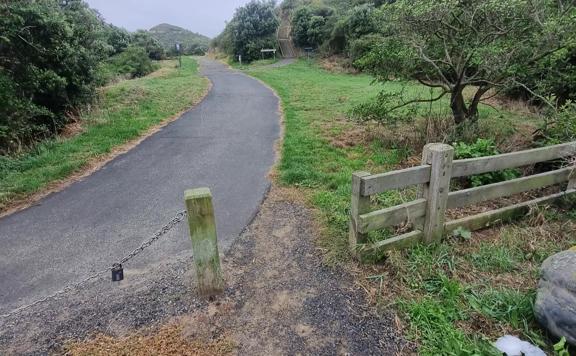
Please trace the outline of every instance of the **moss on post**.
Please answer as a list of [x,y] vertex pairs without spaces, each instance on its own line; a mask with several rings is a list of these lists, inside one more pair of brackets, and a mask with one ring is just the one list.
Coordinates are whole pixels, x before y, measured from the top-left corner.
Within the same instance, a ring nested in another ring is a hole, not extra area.
[[224,288],[224,282],[220,262],[217,240],[216,227],[212,201],[212,196],[209,188],[200,188],[185,191],[185,200],[188,213],[188,219],[194,259],[196,268],[199,292],[203,295],[214,295],[222,292]]

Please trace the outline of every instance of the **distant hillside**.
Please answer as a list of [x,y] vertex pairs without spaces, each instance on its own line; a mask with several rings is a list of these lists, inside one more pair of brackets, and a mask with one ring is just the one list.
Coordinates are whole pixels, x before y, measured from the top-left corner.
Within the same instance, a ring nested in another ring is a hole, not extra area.
[[169,54],[173,54],[175,51],[175,43],[179,43],[182,45],[183,53],[199,55],[203,54],[208,50],[210,43],[210,38],[205,36],[185,29],[180,27],[168,24],[160,24],[150,29],[149,31],[153,37],[159,41]]

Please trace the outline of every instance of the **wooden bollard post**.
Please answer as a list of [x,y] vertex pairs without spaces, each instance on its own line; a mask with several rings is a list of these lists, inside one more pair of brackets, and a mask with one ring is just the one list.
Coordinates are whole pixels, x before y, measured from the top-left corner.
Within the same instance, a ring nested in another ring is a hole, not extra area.
[[426,150],[425,154],[427,161],[431,166],[431,173],[430,182],[422,192],[426,194],[427,204],[426,214],[424,224],[424,242],[429,243],[438,241],[443,237],[444,231],[445,215],[452,173],[452,166],[454,151],[452,146],[444,144],[434,144],[426,146]]
[[220,263],[220,259],[218,249],[216,228],[211,191],[207,187],[185,191],[185,198],[194,260],[196,268],[199,292],[203,295],[214,295],[222,292],[224,288],[224,282]]

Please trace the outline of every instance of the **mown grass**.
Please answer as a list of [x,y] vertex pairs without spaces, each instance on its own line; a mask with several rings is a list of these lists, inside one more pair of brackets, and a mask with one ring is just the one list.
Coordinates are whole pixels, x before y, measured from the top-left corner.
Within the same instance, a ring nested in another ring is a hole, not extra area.
[[[366,288],[383,309],[395,305],[408,325],[408,335],[419,344],[418,353],[427,355],[498,354],[490,344],[505,333],[514,333],[544,347],[550,346],[550,342],[535,324],[532,311],[539,264],[549,255],[576,243],[575,226],[565,214],[554,211],[556,215],[550,216],[545,226],[514,225],[477,234],[470,240],[453,239],[437,246],[421,246],[402,252],[394,252],[381,264],[367,268]],[[327,251],[328,262],[345,261],[347,257],[347,229],[351,173],[362,170],[376,173],[394,169],[420,153],[385,143],[372,131],[376,129],[387,131],[387,127],[366,129],[345,119],[346,113],[355,105],[375,96],[380,89],[395,90],[402,88],[416,94],[429,90],[418,85],[395,82],[375,87],[370,76],[329,73],[312,63],[301,61],[289,66],[278,68],[263,68],[251,67],[249,73],[273,87],[282,99],[285,117],[285,132],[282,157],[279,166],[278,179],[281,184],[298,187],[306,192],[312,204],[318,208],[327,231],[320,241],[321,247]],[[500,134],[508,138],[526,121],[523,115],[483,107],[480,120],[485,136]],[[376,205],[387,206],[412,199],[414,190],[383,193],[372,202]],[[432,111],[436,117],[446,112],[447,103],[437,102],[430,106],[424,105],[417,109],[422,114]],[[383,238],[381,234],[370,237],[374,239]]]
[[81,132],[69,138],[61,137],[44,142],[28,152],[17,156],[7,157],[0,157],[0,211],[13,202],[22,199],[45,188],[51,183],[64,179],[86,167],[90,162],[108,154],[118,147],[140,136],[153,126],[192,106],[202,98],[209,84],[207,80],[199,75],[197,61],[192,58],[183,58],[183,68],[175,69],[176,61],[163,61],[159,70],[143,78],[123,81],[101,89],[99,100],[92,110],[86,113],[80,118]]

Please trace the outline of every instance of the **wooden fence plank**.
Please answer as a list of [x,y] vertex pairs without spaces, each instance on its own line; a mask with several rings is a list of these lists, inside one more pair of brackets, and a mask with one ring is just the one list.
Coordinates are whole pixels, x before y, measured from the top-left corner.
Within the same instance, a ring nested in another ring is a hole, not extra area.
[[509,206],[495,210],[447,222],[445,226],[446,233],[449,234],[460,227],[473,231],[489,227],[497,223],[506,222],[518,217],[525,215],[529,210],[531,206],[540,204],[549,203],[564,196],[570,195],[576,192],[576,189],[571,189],[566,191],[539,198]]
[[362,244],[358,246],[358,254],[367,254],[377,252],[382,252],[394,249],[401,249],[413,246],[418,243],[422,241],[423,237],[423,232],[419,230],[417,230],[401,235],[395,236],[395,237],[370,244]]
[[364,214],[359,216],[358,228],[361,233],[365,233],[386,227],[400,224],[407,221],[414,222],[416,219],[424,216],[426,211],[426,199],[419,199],[414,201],[400,205]]
[[576,142],[569,143],[522,151],[492,156],[454,161],[452,178],[478,174],[525,166],[537,163],[576,155]]
[[562,169],[497,183],[458,191],[449,193],[447,208],[452,209],[498,198],[512,195],[544,187],[565,182],[568,180],[573,169],[572,167]]
[[368,196],[384,192],[384,191],[401,188],[413,185],[421,184],[429,182],[430,178],[431,167],[428,164],[423,166],[418,166],[401,170],[368,176],[363,178],[364,182],[361,194],[364,196]]

